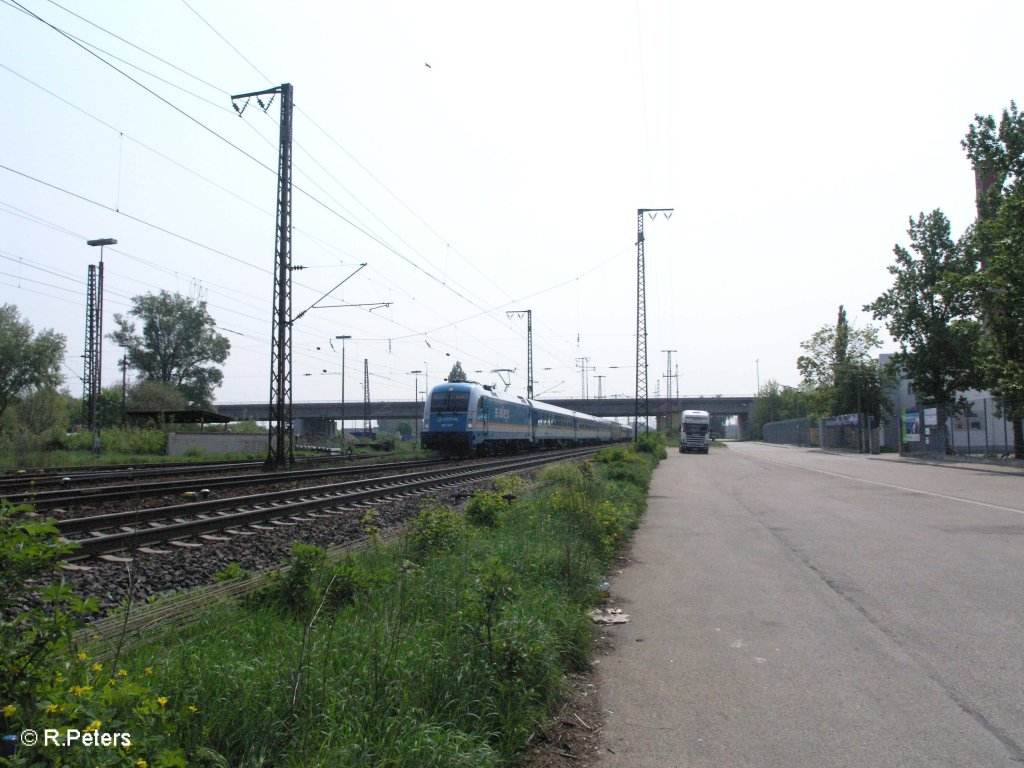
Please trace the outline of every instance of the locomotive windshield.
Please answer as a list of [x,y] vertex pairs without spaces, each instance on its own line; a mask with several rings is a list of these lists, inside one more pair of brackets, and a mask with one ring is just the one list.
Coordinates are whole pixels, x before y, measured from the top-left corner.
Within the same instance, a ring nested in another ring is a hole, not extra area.
[[434,392],[431,397],[430,412],[435,413],[465,412],[468,410],[470,394],[468,391],[441,391],[439,392]]

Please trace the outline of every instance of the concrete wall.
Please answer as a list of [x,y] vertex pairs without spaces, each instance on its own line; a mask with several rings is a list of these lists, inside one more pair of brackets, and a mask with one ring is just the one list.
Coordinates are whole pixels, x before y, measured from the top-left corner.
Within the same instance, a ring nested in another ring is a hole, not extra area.
[[263,434],[201,433],[170,433],[168,436],[167,455],[182,455],[194,448],[208,454],[241,453],[249,453],[259,455],[265,454],[268,449],[268,436]]

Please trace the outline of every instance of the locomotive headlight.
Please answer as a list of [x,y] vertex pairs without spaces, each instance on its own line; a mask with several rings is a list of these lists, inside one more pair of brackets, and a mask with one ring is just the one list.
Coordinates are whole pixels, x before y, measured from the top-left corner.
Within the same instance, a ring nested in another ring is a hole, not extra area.
[[472,420],[467,420],[467,429],[471,429],[473,428],[473,424]]

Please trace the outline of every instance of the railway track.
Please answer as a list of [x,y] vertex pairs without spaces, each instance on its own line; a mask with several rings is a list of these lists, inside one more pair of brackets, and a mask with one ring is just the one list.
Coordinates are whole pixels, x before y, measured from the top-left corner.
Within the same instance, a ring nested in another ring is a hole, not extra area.
[[[192,477],[251,470],[258,472],[263,469],[264,460],[243,460],[223,462],[178,462],[147,465],[117,465],[22,471],[10,471],[0,474],[0,497],[16,502],[38,496],[45,491],[53,489],[66,489],[99,483],[176,476],[186,474]],[[321,466],[326,464],[351,465],[364,462],[339,454],[328,456],[305,457],[295,460],[298,466]],[[282,475],[294,470],[277,472]]]
[[235,474],[219,477],[189,477],[184,479],[121,483],[109,485],[34,491],[6,497],[11,501],[32,503],[37,511],[46,511],[66,507],[99,504],[110,502],[189,493],[208,495],[202,492],[257,485],[303,482],[313,479],[379,472],[391,472],[437,464],[438,460],[413,461],[337,466],[326,468]]
[[217,499],[62,520],[56,523],[61,535],[79,545],[69,559],[76,560],[125,553],[160,554],[152,547],[164,544],[182,547],[201,547],[204,542],[217,543],[291,524],[289,518],[296,522],[307,522],[322,516],[349,513],[352,506],[421,493],[430,489],[472,482],[493,476],[592,454],[597,449],[590,448],[546,453],[443,468],[425,469],[381,477]]

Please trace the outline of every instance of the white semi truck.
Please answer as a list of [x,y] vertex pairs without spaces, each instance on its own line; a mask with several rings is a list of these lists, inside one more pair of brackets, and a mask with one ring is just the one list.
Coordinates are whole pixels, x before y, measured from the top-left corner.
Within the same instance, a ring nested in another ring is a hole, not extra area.
[[707,411],[699,410],[683,410],[681,418],[679,440],[679,447],[680,453],[689,452],[698,452],[707,454],[709,450],[710,438],[710,416]]

